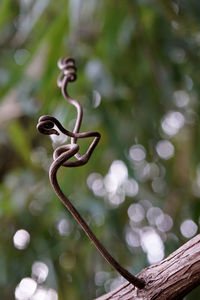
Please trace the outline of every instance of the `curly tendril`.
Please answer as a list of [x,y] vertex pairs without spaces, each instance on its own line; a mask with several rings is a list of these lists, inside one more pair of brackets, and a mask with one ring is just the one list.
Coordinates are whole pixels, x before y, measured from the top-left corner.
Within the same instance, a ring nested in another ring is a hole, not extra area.
[[[79,133],[83,114],[82,107],[79,102],[68,95],[67,88],[67,84],[76,80],[76,68],[74,59],[70,58],[63,58],[58,61],[58,66],[61,71],[57,81],[58,87],[60,87],[63,95],[66,100],[76,108],[77,114],[76,122],[72,132],[64,128],[56,118],[49,115],[45,115],[39,118],[37,126],[38,131],[43,134],[50,135],[54,134],[59,135],[59,131],[69,137],[70,137],[71,143],[66,145],[62,145],[55,150],[53,154],[53,161],[49,170],[49,174],[50,182],[55,192],[60,199],[77,221],[90,239],[102,255],[113,267],[116,270],[126,279],[131,283],[140,289],[145,286],[144,280],[133,275],[121,266],[104,247],[97,238],[87,224],[73,205],[66,196],[65,196],[60,187],[57,180],[57,172],[61,166],[64,167],[76,167],[81,166],[87,163],[100,139],[100,133],[96,132],[83,132]],[[83,138],[93,138],[93,139],[86,153],[82,155],[78,153],[80,147],[77,143],[78,140]],[[70,161],[73,156],[77,160]]]

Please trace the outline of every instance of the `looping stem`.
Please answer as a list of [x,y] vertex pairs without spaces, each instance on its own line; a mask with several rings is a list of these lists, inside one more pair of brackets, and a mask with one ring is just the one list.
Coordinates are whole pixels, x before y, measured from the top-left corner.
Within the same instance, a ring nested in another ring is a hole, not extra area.
[[[68,82],[73,82],[76,78],[76,72],[75,61],[71,58],[59,59],[58,65],[61,70],[61,73],[58,79],[58,85],[61,89],[64,97],[69,103],[76,107],[77,111],[77,118],[73,132],[70,131],[64,128],[57,119],[51,116],[47,115],[40,117],[37,126],[37,128],[41,133],[49,135],[53,134],[60,135],[56,127],[64,134],[71,138],[71,144],[64,145],[59,147],[54,151],[53,158],[54,160],[50,167],[49,176],[52,187],[59,198],[74,217],[87,235],[102,255],[113,267],[116,270],[126,279],[131,283],[140,289],[144,288],[145,284],[144,280],[133,275],[121,266],[105,248],[97,238],[84,220],[66,196],[65,196],[60,187],[57,180],[57,171],[61,166],[68,167],[76,167],[81,166],[87,163],[100,139],[100,134],[97,132],[86,132],[78,133],[81,125],[83,112],[82,107],[78,101],[73,99],[68,95],[67,88]],[[94,138],[85,154],[81,156],[78,152],[79,148],[77,141],[80,138],[88,138],[90,137]],[[70,161],[68,160],[74,156],[77,160]]]

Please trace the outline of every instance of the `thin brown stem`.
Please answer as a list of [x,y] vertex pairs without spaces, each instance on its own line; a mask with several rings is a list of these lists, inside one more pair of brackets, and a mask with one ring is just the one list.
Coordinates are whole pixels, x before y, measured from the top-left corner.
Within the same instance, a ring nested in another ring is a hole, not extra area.
[[84,231],[102,255],[113,267],[115,269],[126,279],[137,287],[139,288],[143,288],[145,284],[145,282],[141,279],[140,279],[133,275],[125,269],[114,259],[97,238],[84,220],[73,205],[61,190],[57,181],[57,177],[56,175],[59,168],[66,161],[66,157],[68,158],[74,155],[74,152],[79,149],[73,148],[70,153],[66,153],[66,152],[59,156],[59,158],[52,163],[49,173],[49,176],[51,184],[57,195],[65,206],[70,212],[80,225]]
[[[58,65],[62,72],[58,78],[57,82],[62,91],[64,97],[69,103],[76,107],[77,111],[77,118],[73,132],[70,131],[64,128],[57,119],[51,116],[47,115],[40,117],[37,128],[41,133],[49,135],[55,134],[59,136],[59,131],[71,138],[71,144],[64,145],[59,147],[54,151],[53,158],[54,160],[50,167],[49,174],[50,181],[53,188],[59,198],[74,217],[87,235],[105,259],[126,279],[140,289],[142,289],[145,285],[144,280],[133,275],[121,266],[104,247],[97,238],[84,220],[66,196],[65,196],[60,187],[57,180],[57,171],[61,166],[68,167],[76,167],[81,166],[87,163],[99,141],[101,136],[98,132],[85,132],[79,133],[82,120],[82,107],[78,101],[71,98],[67,92],[67,86],[68,82],[73,82],[76,78],[76,69],[74,60],[71,58],[59,59]],[[88,138],[90,137],[94,138],[85,154],[81,156],[78,152],[79,148],[77,141],[80,138]],[[77,160],[70,161],[68,160],[74,156]]]

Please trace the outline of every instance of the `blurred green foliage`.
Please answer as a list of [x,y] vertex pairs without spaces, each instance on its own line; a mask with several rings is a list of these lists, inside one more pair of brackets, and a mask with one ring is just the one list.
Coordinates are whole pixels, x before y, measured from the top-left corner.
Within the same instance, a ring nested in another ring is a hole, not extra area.
[[[57,299],[57,293],[60,300],[93,299],[120,284],[121,279],[102,258],[57,198],[51,188],[48,178],[48,169],[52,160],[52,144],[49,138],[38,133],[35,127],[40,114],[50,114],[56,116],[67,128],[72,129],[76,115],[75,109],[64,101],[56,84],[58,74],[57,61],[60,57],[71,56],[75,58],[78,66],[78,80],[69,87],[70,94],[83,105],[84,111],[82,130],[98,130],[102,135],[101,141],[87,165],[81,168],[59,170],[59,181],[63,189],[105,245],[122,264],[135,274],[149,264],[161,260],[198,232],[200,209],[200,124],[199,120],[200,74],[200,4],[198,0],[187,1],[143,0],[128,1],[66,0],[53,1],[49,0],[2,0],[0,4],[0,153],[1,157],[0,164],[0,299],[11,299]],[[196,299],[200,298],[200,292],[197,288],[186,299]],[[85,140],[81,145],[83,153],[87,146]],[[33,277],[34,281],[26,282],[22,279]]]

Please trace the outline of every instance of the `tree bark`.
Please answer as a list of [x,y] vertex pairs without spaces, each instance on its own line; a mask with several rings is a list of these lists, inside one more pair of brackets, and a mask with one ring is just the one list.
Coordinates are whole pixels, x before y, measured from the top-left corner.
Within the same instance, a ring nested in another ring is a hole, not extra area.
[[166,258],[157,264],[153,265],[142,270],[136,277],[141,278],[147,283],[143,289],[139,289],[135,287],[130,283],[126,283],[115,290],[95,300],[132,300],[136,299],[153,300],[175,300],[181,299],[199,285],[200,285],[200,234],[195,237],[186,243]]

